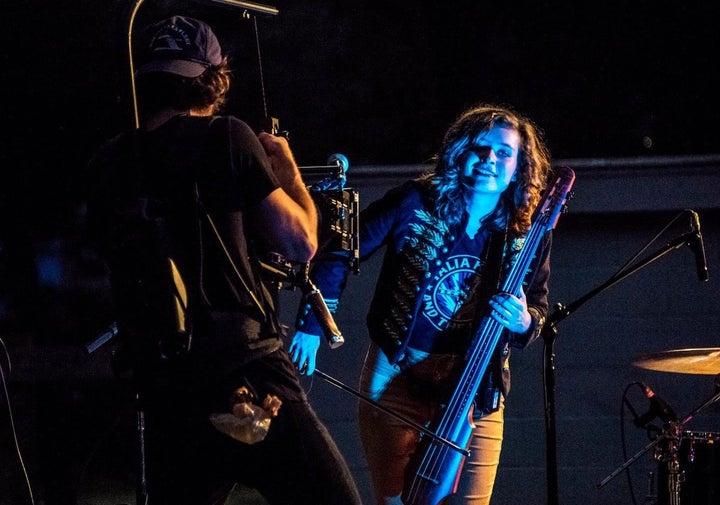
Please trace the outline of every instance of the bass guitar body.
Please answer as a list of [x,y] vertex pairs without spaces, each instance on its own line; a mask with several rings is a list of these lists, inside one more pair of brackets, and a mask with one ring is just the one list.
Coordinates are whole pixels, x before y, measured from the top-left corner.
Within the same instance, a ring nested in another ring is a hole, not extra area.
[[[433,427],[433,431],[437,438],[423,436],[406,471],[402,500],[405,505],[437,505],[456,492],[460,474],[467,456],[473,430],[472,415],[475,395],[486,372],[492,355],[497,347],[504,327],[487,313],[482,319],[467,352],[464,369],[456,387],[441,413],[441,417]],[[554,228],[566,202],[575,178],[573,170],[568,167],[556,167],[554,182],[547,188],[533,215],[531,228],[526,235],[523,247],[517,254],[504,280],[501,291],[517,296],[521,294],[523,281],[533,258],[546,232]],[[451,442],[445,445],[442,441]]]
[[[456,491],[460,474],[456,469],[464,467],[465,454],[430,437],[424,436],[421,440],[406,472],[405,480],[406,484],[403,491],[402,500],[405,505],[435,505],[442,504],[445,499]],[[470,444],[473,426],[472,421],[472,408],[465,413],[457,413],[461,418],[456,425],[456,432],[453,438],[457,446],[467,450]]]

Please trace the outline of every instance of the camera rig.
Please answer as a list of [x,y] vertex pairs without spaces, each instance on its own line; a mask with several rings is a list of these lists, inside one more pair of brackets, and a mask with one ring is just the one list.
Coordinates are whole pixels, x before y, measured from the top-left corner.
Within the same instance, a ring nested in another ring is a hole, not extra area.
[[309,166],[299,167],[304,180],[316,206],[319,218],[319,245],[318,252],[313,261],[336,256],[347,257],[348,266],[355,274],[359,274],[359,192],[354,189],[345,187],[347,169],[349,165],[347,158],[341,154],[333,154],[329,158],[326,166]]
[[[326,165],[298,167],[308,190],[315,204],[319,218],[318,229],[318,250],[313,261],[339,256],[347,258],[349,267],[355,275],[359,273],[359,192],[351,188],[345,188],[346,174],[349,164],[347,157],[336,152],[329,157]],[[280,128],[278,119],[267,115],[261,122],[260,130],[289,139],[289,132]],[[283,263],[282,259],[274,258],[273,263]]]
[[311,263],[325,259],[342,259],[355,274],[359,274],[359,192],[351,188],[345,188],[348,160],[343,154],[332,154],[326,166],[311,166],[299,167],[301,173],[317,209],[319,220],[319,248],[313,259],[296,271],[292,263],[276,253],[270,253],[268,262],[260,262],[266,274],[275,282],[277,289],[285,288],[291,290],[299,287],[318,320],[328,343],[331,348],[338,348],[344,340],[320,291],[310,280],[309,273]]
[[[341,154],[334,154],[329,157],[327,165],[317,166],[303,166],[299,167],[303,179],[316,208],[318,216],[318,250],[311,262],[329,259],[345,259],[350,270],[355,274],[359,274],[359,192],[352,188],[345,188],[347,166],[349,165],[347,158]],[[282,269],[292,268],[280,254],[269,252],[269,262]]]

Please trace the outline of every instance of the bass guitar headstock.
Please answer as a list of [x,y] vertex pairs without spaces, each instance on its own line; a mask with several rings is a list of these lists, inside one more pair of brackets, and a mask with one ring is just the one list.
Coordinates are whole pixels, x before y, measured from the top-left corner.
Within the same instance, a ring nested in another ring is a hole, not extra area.
[[571,189],[575,180],[575,173],[570,167],[564,166],[560,166],[553,169],[553,181],[546,189],[533,217],[533,222],[542,222],[546,230],[554,229],[561,213],[566,211],[566,203],[572,196]]

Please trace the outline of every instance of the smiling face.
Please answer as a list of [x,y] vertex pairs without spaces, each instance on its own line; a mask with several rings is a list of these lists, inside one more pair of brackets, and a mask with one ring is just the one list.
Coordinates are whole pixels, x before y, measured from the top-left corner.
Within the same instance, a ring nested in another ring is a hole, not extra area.
[[496,125],[489,130],[480,134],[472,143],[468,145],[458,159],[461,170],[461,179],[464,186],[473,193],[493,194],[498,196],[509,187],[510,182],[514,180],[519,161],[520,151],[520,136],[515,129]]

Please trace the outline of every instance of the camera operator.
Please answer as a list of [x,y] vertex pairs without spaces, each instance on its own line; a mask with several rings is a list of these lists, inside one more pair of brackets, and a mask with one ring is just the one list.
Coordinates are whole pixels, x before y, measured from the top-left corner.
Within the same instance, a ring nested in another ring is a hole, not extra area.
[[[262,278],[259,254],[272,250],[295,262],[308,262],[317,250],[317,213],[285,138],[263,133],[256,136],[244,122],[233,116],[217,115],[230,85],[228,61],[209,25],[193,18],[175,16],[152,25],[145,32],[136,76],[142,127],[114,137],[99,150],[89,165],[94,183],[88,194],[89,228],[109,265],[121,343],[131,348],[131,364],[137,377],[147,423],[146,436],[149,504],[195,505],[223,503],[237,483],[257,489],[270,504],[359,504],[361,499],[342,455],[309,404],[281,338],[282,332],[271,294]],[[175,333],[187,338],[170,354],[161,349],[167,321],[157,321],[161,314],[141,305],[151,283],[163,276],[149,265],[153,248],[171,259],[175,295],[182,309],[179,319],[190,321]],[[251,440],[240,434],[247,421],[253,423]],[[262,416],[267,433],[261,431],[253,416],[260,410]]]

